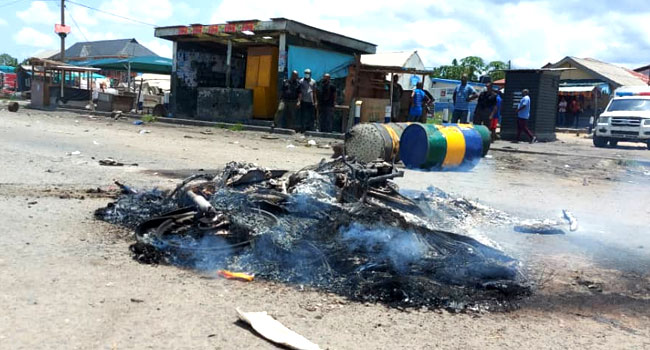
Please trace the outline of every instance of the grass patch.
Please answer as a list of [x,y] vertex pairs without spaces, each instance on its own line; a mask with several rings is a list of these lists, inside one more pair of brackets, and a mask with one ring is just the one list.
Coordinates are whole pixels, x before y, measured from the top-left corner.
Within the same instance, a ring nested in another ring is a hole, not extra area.
[[146,123],[152,123],[157,121],[157,117],[152,115],[147,114],[142,116],[141,120]]
[[239,123],[231,126],[228,126],[227,129],[233,131],[243,131],[244,129],[244,128],[243,124]]
[[232,125],[230,125],[218,123],[213,126],[214,128],[230,130],[231,131],[242,131],[245,129],[244,128],[243,124],[239,123]]
[[443,118],[443,113],[441,112],[435,112],[433,116],[433,118],[427,118],[427,124],[434,124],[438,125],[442,124]]

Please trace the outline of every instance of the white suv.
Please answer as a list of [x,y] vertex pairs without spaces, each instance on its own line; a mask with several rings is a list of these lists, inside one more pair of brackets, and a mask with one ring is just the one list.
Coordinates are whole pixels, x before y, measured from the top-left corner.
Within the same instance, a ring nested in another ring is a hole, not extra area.
[[608,105],[604,113],[599,116],[593,138],[593,142],[596,147],[604,147],[608,144],[613,147],[620,141],[646,143],[649,150],[650,148],[650,87],[621,87],[615,91],[615,96]]

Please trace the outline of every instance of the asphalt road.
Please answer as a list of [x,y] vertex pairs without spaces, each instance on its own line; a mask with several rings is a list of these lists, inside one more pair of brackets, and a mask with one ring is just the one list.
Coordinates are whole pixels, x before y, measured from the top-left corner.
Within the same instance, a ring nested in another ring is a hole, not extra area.
[[[305,146],[304,139],[280,136],[265,140],[264,134],[158,124],[138,126],[122,121],[71,114],[22,110],[18,113],[0,112],[0,208],[3,212],[0,263],[0,348],[15,349],[52,348],[73,349],[112,348],[274,348],[270,344],[235,324],[235,305],[250,311],[266,310],[293,329],[327,348],[501,348],[650,348],[650,268],[650,169],[628,159],[650,160],[650,152],[639,148],[594,150],[589,140],[566,135],[553,144],[499,146],[572,153],[576,156],[549,156],[494,152],[470,173],[408,171],[398,183],[405,190],[424,191],[433,186],[458,196],[468,197],[522,219],[560,219],[561,209],[570,209],[579,220],[580,230],[557,236],[524,235],[507,228],[477,231],[520,260],[536,277],[548,279],[545,285],[515,313],[459,316],[424,310],[404,312],[377,305],[351,303],[333,295],[259,281],[249,284],[217,280],[168,266],[154,267],[135,263],[128,252],[129,233],[93,219],[92,212],[110,201],[101,194],[88,193],[89,189],[111,190],[114,179],[136,187],[172,187],[183,174],[219,168],[231,160],[255,162],[263,166],[295,170],[330,156],[332,150]],[[108,157],[137,166],[101,167],[98,160]],[[593,293],[576,280],[603,284],[603,293]],[[621,162],[584,157],[580,154],[621,158]]]

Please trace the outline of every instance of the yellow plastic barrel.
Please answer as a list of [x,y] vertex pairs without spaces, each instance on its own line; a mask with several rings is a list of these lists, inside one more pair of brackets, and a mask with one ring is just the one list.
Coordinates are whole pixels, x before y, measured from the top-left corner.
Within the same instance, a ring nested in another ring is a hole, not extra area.
[[356,125],[347,133],[345,142],[346,154],[362,162],[369,162],[381,159],[390,162],[395,161],[399,161],[399,154],[400,138],[403,132],[410,123],[365,123]]
[[403,131],[400,141],[400,158],[405,165],[410,168],[431,169],[457,169],[468,170],[477,165],[481,157],[486,155],[490,145],[490,131],[484,126],[477,126],[466,124],[452,124],[438,125],[414,123],[409,126]]

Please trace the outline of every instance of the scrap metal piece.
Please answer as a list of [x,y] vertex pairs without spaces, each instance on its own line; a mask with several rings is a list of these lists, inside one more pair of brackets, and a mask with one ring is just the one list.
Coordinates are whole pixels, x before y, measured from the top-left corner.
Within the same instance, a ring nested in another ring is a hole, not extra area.
[[185,193],[195,204],[201,213],[207,216],[211,217],[216,216],[217,212],[210,202],[201,195],[199,195],[190,190]]
[[263,337],[272,342],[292,349],[301,350],[320,350],[321,348],[316,344],[288,328],[265,312],[244,312],[237,308],[236,310],[240,319],[241,320],[247,323],[259,334]]
[[104,166],[124,166],[124,163],[117,161],[111,158],[108,158],[104,159],[98,161],[99,165]]
[[577,231],[578,227],[578,223],[576,218],[575,217],[571,212],[567,210],[563,210],[563,215],[564,217],[568,222],[570,226],[570,231],[572,232]]
[[138,192],[132,188],[117,181],[113,182],[121,189],[122,193],[127,194],[137,194]]

